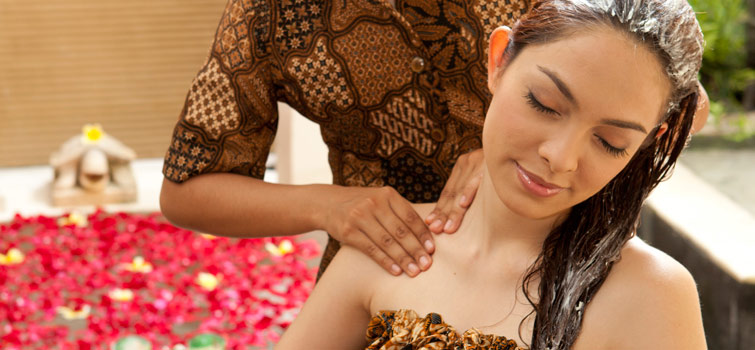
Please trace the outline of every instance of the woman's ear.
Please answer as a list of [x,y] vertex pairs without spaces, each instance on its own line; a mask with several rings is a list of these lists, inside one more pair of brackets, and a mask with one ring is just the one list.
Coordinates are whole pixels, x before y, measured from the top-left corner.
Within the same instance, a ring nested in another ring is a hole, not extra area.
[[[642,144],[640,145],[639,149],[641,150],[647,148],[655,142],[663,135],[668,131],[668,122],[663,122],[663,123],[654,128],[650,132],[646,137]],[[651,134],[656,133],[653,135]]]
[[662,124],[657,127],[656,135],[654,136],[656,140],[657,139],[660,138],[668,129],[668,123],[664,122]]
[[488,84],[491,94],[495,89],[497,77],[499,76],[498,71],[506,64],[504,54],[509,43],[511,30],[508,26],[499,26],[491,34],[489,42],[488,79]]

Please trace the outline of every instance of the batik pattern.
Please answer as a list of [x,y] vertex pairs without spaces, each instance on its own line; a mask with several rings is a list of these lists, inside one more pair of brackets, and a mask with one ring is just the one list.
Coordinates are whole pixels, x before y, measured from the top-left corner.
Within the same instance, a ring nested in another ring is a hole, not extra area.
[[360,104],[364,106],[373,106],[380,102],[388,91],[394,91],[406,85],[412,79],[412,72],[407,63],[413,59],[410,48],[401,39],[399,30],[395,26],[379,25],[364,22],[357,25],[349,33],[334,40],[334,48],[337,53],[346,60],[346,64],[359,97]]
[[371,319],[366,332],[366,338],[368,345],[365,350],[401,350],[408,349],[443,350],[526,350],[517,345],[516,341],[499,335],[485,334],[474,328],[467,330],[460,334],[451,326],[445,323],[440,315],[436,313],[431,313],[424,317],[419,317],[415,311],[406,309],[394,311],[381,311]]
[[438,147],[438,142],[442,140],[439,134],[439,125],[430,119],[427,115],[427,101],[425,97],[413,90],[408,90],[404,94],[392,97],[383,109],[370,113],[369,124],[380,131],[381,138],[377,150],[378,155],[387,159],[402,147],[408,147],[418,151],[424,158],[432,155]]
[[231,86],[229,77],[221,71],[217,59],[211,59],[205,70],[200,73],[192,84],[192,92],[188,98],[186,104],[187,111],[185,117],[186,122],[199,127],[207,132],[211,139],[218,139],[222,133],[239,128],[240,115],[235,102],[235,92]]
[[310,112],[323,119],[324,105],[332,103],[339,107],[344,108],[350,105],[354,102],[353,94],[347,86],[344,71],[340,64],[329,54],[325,36],[317,40],[312,54],[306,57],[293,57],[287,68],[289,74],[295,76],[301,88]]

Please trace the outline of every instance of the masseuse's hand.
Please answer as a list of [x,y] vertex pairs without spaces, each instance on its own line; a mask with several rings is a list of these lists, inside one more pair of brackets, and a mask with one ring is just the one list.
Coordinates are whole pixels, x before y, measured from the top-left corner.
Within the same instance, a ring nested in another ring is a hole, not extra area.
[[403,271],[413,277],[430,267],[432,261],[430,255],[434,251],[433,238],[427,227],[408,201],[391,187],[373,188],[347,187],[338,187],[326,201],[321,226],[340,243],[354,247],[366,254],[391,274],[398,275]]
[[463,155],[459,157],[433,211],[425,218],[425,222],[429,225],[430,230],[435,233],[454,233],[459,227],[462,219],[474,198],[482,178],[483,153],[481,148]]
[[709,98],[705,89],[703,85],[698,81],[698,95],[699,93],[697,109],[694,118],[692,127],[690,133],[695,134],[703,128],[707,121],[709,114],[710,109],[710,105]]

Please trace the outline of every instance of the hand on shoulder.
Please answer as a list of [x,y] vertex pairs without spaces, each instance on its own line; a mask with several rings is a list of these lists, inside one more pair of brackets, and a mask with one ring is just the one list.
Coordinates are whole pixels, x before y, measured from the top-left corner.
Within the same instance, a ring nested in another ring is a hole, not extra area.
[[671,257],[635,237],[629,241],[623,250],[621,258],[613,267],[606,280],[586,310],[581,334],[574,346],[575,349],[609,348],[614,349],[635,349],[641,344],[642,349],[706,349],[698,292],[693,278],[687,269]]

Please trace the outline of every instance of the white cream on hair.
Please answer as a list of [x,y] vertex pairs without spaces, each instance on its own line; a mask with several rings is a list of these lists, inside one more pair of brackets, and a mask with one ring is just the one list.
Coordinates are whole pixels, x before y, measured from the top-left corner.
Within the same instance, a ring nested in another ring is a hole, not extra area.
[[[567,8],[574,7],[586,9],[590,12],[607,14],[626,26],[629,31],[642,38],[649,36],[658,38],[657,46],[669,57],[665,69],[675,93],[671,98],[667,112],[674,110],[678,107],[676,102],[682,98],[681,93],[695,91],[697,87],[697,73],[701,65],[704,43],[697,21],[686,0],[637,0],[633,1],[619,0],[557,0],[552,2],[556,8]],[[692,50],[682,44],[696,42],[698,47]]]

